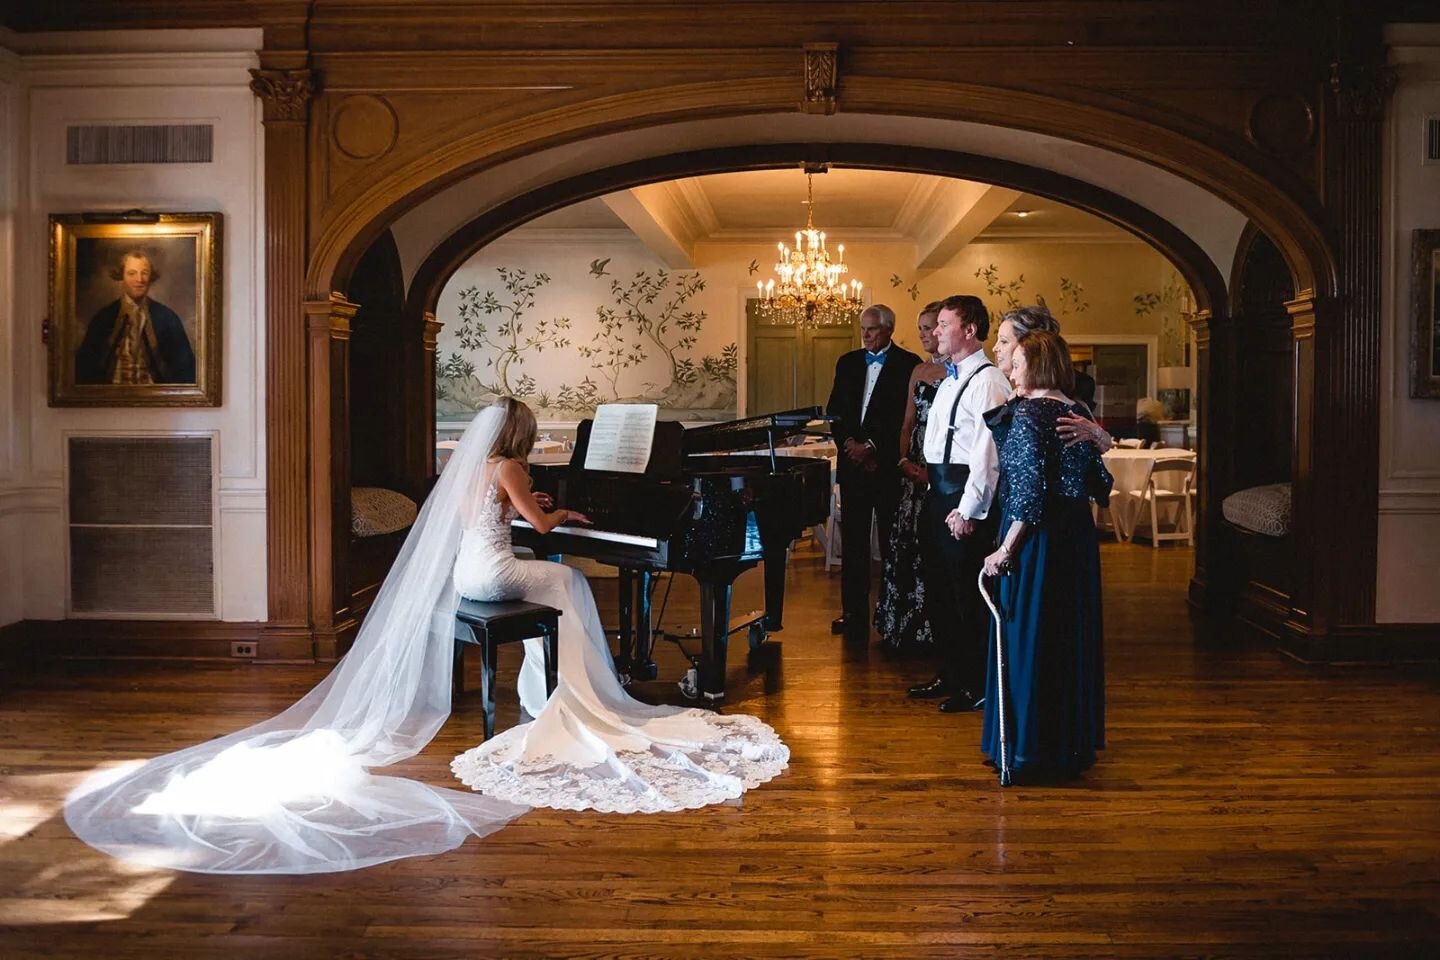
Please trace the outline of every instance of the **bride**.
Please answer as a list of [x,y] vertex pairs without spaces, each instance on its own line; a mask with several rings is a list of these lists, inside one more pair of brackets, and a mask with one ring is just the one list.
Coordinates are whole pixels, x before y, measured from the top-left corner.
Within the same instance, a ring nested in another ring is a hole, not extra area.
[[[578,516],[546,509],[531,495],[523,462],[534,437],[534,415],[519,401],[504,400],[482,411],[471,423],[419,515],[349,652],[322,682],[281,714],[230,735],[166,755],[95,772],[71,793],[65,803],[65,821],[82,841],[118,858],[152,866],[211,873],[313,873],[345,870],[453,849],[469,837],[492,833],[534,805],[632,812],[686,809],[728,799],[777,775],[788,763],[788,748],[759,719],[639,704],[619,687],[589,587],[580,573],[558,564],[517,560],[509,553],[509,515],[513,509],[544,531]],[[546,703],[538,650],[529,650],[520,680],[522,705],[535,719],[455,758],[452,769],[475,793],[370,772],[417,755],[449,717],[454,619],[461,591],[480,599],[525,598],[561,609],[559,686]]]
[[770,727],[751,716],[720,716],[706,710],[648,706],[628,696],[620,685],[588,582],[578,570],[558,563],[516,559],[511,548],[510,521],[517,513],[543,534],[561,523],[589,523],[584,516],[568,510],[549,510],[549,497],[532,495],[526,457],[536,439],[536,420],[526,404],[508,397],[498,402],[505,419],[477,486],[478,500],[469,514],[453,576],[458,593],[480,601],[522,599],[559,608],[559,683],[553,696],[545,702],[539,641],[530,641],[519,681],[521,704],[535,720],[510,729],[455,758],[451,766],[460,781],[489,796],[533,806],[625,812],[676,811],[731,799],[777,775],[787,764],[789,752]]

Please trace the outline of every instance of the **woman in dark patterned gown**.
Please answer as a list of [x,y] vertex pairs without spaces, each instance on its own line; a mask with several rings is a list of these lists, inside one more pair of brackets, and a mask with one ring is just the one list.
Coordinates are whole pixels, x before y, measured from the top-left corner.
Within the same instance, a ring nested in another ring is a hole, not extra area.
[[[1057,431],[1058,418],[1080,416],[1083,409],[1067,395],[1074,383],[1066,341],[1050,331],[1036,331],[1021,339],[1013,351],[1010,374],[1020,398],[987,415],[999,451],[1000,473],[997,500],[1002,511],[1000,547],[985,560],[986,574],[999,577],[998,596],[1006,658],[1007,747],[1017,782],[1047,781],[1073,777],[1091,766],[1104,745],[1103,635],[1098,541],[1089,501],[1107,504],[1113,482],[1094,443],[1066,444]],[[981,749],[998,765],[1000,758],[995,636],[992,629]]]
[[922,347],[930,359],[914,368],[910,383],[911,404],[907,409],[901,432],[901,494],[890,541],[884,554],[882,582],[874,620],[875,628],[891,649],[896,650],[934,643],[930,627],[924,615],[924,592],[919,568],[920,560],[918,526],[927,477],[922,446],[930,407],[938,384],[947,374],[935,355],[938,345],[935,333],[940,305],[938,301],[926,305],[917,318],[917,327]]

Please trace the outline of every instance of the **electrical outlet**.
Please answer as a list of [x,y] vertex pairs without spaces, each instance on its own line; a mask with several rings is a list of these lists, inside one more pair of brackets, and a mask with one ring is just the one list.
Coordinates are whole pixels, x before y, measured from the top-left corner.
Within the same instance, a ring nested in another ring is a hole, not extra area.
[[232,642],[231,647],[231,656],[238,658],[254,658],[256,655],[256,644],[253,642]]

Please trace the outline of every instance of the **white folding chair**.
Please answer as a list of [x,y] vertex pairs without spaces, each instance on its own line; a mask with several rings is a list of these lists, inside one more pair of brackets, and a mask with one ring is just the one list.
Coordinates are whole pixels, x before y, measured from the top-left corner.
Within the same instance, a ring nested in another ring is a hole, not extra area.
[[[1132,539],[1139,533],[1140,520],[1144,515],[1144,508],[1148,504],[1150,540],[1156,550],[1162,541],[1183,540],[1194,546],[1194,479],[1196,463],[1195,459],[1175,457],[1158,459],[1152,465],[1143,488],[1126,492],[1128,496],[1140,500],[1130,535]],[[1159,527],[1160,503],[1175,504],[1178,510],[1174,526],[1168,533]]]

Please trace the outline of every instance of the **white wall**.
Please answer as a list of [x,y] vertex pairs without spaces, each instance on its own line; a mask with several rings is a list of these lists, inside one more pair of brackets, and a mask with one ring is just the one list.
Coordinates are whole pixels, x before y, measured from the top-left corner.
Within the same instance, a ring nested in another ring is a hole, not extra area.
[[20,57],[0,45],[0,370],[6,374],[0,378],[0,625],[16,621],[22,617],[23,599],[19,544],[22,527],[20,492],[16,490],[15,435],[16,380],[8,374],[14,370],[16,299],[15,246],[21,122]]
[[[14,586],[0,590],[0,619],[57,619],[66,616],[65,437],[71,434],[209,433],[218,437],[216,611],[221,620],[252,621],[266,618],[263,323],[262,136],[258,102],[247,86],[261,36],[254,30],[194,30],[0,36],[0,47],[10,47],[12,104],[19,106],[14,136],[4,135],[6,161],[17,164],[14,205],[14,313],[0,303],[0,346],[11,391],[0,402],[0,428],[14,424],[0,439],[0,526],[0,581],[20,581],[18,611]],[[218,408],[50,408],[46,398],[46,354],[38,330],[47,312],[48,214],[134,208],[156,211],[220,211],[223,215],[223,405]],[[66,166],[65,129],[70,123],[125,123],[211,123],[216,128],[213,164]],[[2,576],[19,565],[24,577]]]
[[1421,165],[1424,116],[1440,114],[1440,25],[1390,27],[1392,59],[1399,69],[1399,83],[1393,97],[1386,132],[1387,195],[1384,259],[1380,499],[1377,587],[1377,620],[1381,622],[1440,622],[1440,399],[1410,399],[1410,338],[1412,329],[1410,263],[1411,234],[1414,229],[1440,229],[1440,165]]

